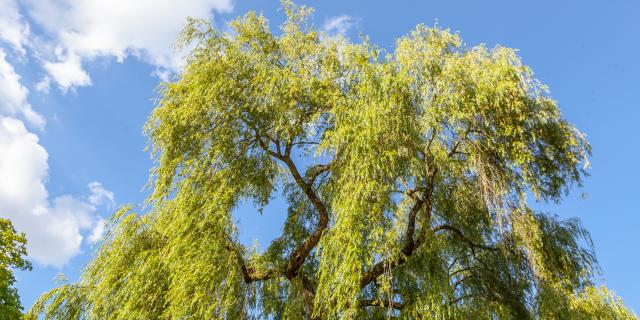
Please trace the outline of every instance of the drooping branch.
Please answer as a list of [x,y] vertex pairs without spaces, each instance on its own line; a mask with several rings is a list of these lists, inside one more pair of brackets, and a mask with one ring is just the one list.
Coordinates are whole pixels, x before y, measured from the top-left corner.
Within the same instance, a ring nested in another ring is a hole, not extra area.
[[248,266],[245,260],[241,251],[230,238],[231,237],[227,237],[227,243],[224,244],[225,249],[235,257],[237,261],[240,266],[243,276],[244,281],[248,284],[257,281],[265,280],[273,278],[279,275],[276,270],[272,269],[262,271],[256,270],[253,266]]
[[403,308],[404,304],[398,302],[390,301],[382,299],[365,299],[360,301],[359,303],[361,307],[376,306],[380,307],[391,308],[399,310]]
[[455,235],[459,237],[462,241],[466,243],[470,246],[474,248],[479,248],[493,251],[498,250],[494,247],[475,243],[466,237],[464,235],[459,229],[453,226],[449,225],[441,225],[434,228],[433,229],[434,234],[436,232],[445,230],[453,232]]
[[[387,269],[392,270],[398,266],[406,262],[411,255],[420,247],[425,240],[426,234],[426,227],[429,225],[430,215],[432,208],[431,196],[433,191],[434,178],[438,171],[434,168],[427,176],[426,188],[424,194],[424,198],[421,198],[409,191],[409,195],[415,200],[414,206],[409,210],[407,226],[405,230],[405,243],[402,249],[400,257],[394,257],[381,261],[376,264],[367,272],[362,276],[360,284],[361,288],[363,288],[383,274]],[[424,210],[425,214],[422,231],[417,240],[413,240],[416,228],[416,220],[417,214],[420,210]]]
[[420,244],[420,243],[414,240],[415,226],[415,222],[417,214],[423,207],[425,201],[418,198],[415,202],[413,207],[409,210],[407,227],[405,233],[405,243],[401,251],[402,255],[395,259],[389,260],[389,259],[381,261],[376,264],[367,272],[362,276],[360,283],[361,288],[365,287],[384,273],[386,269],[392,269],[405,262],[410,257]]
[[[306,308],[309,315],[313,314],[315,296],[316,292],[315,286],[311,282],[307,277],[302,274],[298,274],[297,276],[300,280],[302,285],[302,290],[303,300],[305,304],[305,308]],[[318,317],[312,317],[311,320],[316,320],[321,319]]]
[[330,170],[331,168],[331,164],[319,164],[313,166],[307,170],[306,175],[308,180],[308,184],[314,185],[313,184],[318,176]]

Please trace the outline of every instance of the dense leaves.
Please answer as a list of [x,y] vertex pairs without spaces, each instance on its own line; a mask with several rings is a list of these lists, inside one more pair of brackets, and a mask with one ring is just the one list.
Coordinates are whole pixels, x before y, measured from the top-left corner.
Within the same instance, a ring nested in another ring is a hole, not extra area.
[[[359,43],[317,32],[306,21],[311,10],[284,2],[287,19],[278,35],[271,32],[265,18],[252,12],[230,24],[231,33],[219,33],[203,21],[189,20],[178,44],[192,48],[187,65],[174,82],[162,85],[158,104],[146,126],[157,165],[152,174],[151,212],[141,216],[125,208],[115,215],[103,245],[79,282],[47,292],[32,309],[28,317],[71,319],[365,319],[394,317],[412,319],[636,319],[607,288],[595,288],[591,282],[597,268],[589,237],[577,219],[564,221],[554,216],[533,211],[528,204],[538,201],[558,201],[585,176],[589,146],[578,130],[561,117],[556,103],[511,48],[466,47],[456,33],[421,25],[398,41],[394,52],[386,52],[364,39]],[[258,211],[280,192],[290,203],[282,233],[263,253],[239,244],[232,212],[242,201],[253,201]]]
[[24,234],[16,232],[10,220],[0,218],[0,319],[20,319],[22,314],[22,307],[17,290],[14,286],[15,280],[12,269],[31,270],[31,264],[23,258],[26,254],[26,240]]

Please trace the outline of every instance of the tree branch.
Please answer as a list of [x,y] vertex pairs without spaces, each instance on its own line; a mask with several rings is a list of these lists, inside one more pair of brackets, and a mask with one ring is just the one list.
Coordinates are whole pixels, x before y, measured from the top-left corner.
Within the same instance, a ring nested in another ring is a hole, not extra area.
[[298,274],[298,276],[301,281],[303,292],[302,291],[303,296],[303,300],[309,316],[311,320],[319,320],[321,317],[312,317],[314,309],[314,303],[316,291],[315,288],[309,279],[302,274]]
[[359,304],[361,307],[374,306],[390,308],[401,310],[404,306],[404,304],[397,302],[388,301],[383,299],[363,299],[365,300],[360,300]]
[[381,261],[376,264],[367,272],[364,275],[361,279],[360,284],[361,288],[363,288],[383,274],[386,268],[392,269],[403,263],[412,255],[414,251],[420,244],[414,241],[415,225],[416,215],[425,203],[425,201],[421,199],[417,199],[414,205],[409,211],[407,227],[405,233],[405,244],[401,250],[402,255],[393,261],[389,261],[389,259]]
[[315,165],[308,169],[305,175],[306,175],[308,180],[308,184],[313,185],[315,181],[319,175],[330,170],[331,169],[331,165],[330,163],[328,164],[321,164]]
[[247,265],[244,259],[241,251],[234,245],[235,243],[229,239],[227,239],[228,242],[224,244],[225,249],[234,255],[236,259],[240,265],[244,280],[248,284],[257,281],[266,280],[272,278],[278,274],[275,269],[271,269],[261,272],[252,267]]
[[[291,255],[289,259],[285,273],[286,277],[290,279],[296,276],[298,270],[308,255],[318,243],[325,229],[327,228],[329,220],[329,214],[325,205],[315,192],[311,184],[306,182],[289,156],[286,156],[281,159],[288,167],[294,179],[317,211],[319,215],[318,223],[314,231]],[[290,143],[286,148],[290,151]]]
[[[427,187],[425,192],[424,199],[414,196],[415,202],[409,213],[407,227],[405,233],[405,244],[401,251],[402,255],[394,260],[388,259],[379,262],[372,267],[361,279],[360,285],[362,289],[385,272],[385,267],[391,270],[407,261],[408,259],[425,240],[426,228],[429,225],[430,215],[432,208],[431,195],[433,191],[433,183],[437,170],[434,168],[428,176]],[[415,227],[417,214],[424,206],[425,214],[422,231],[417,240],[414,240]]]
[[[284,155],[277,143],[278,152],[273,152],[262,140],[259,131],[254,129],[256,135],[256,139],[264,151],[275,158],[280,160],[286,165],[293,177],[296,183],[302,190],[319,214],[319,219],[316,228],[308,238],[291,253],[284,271],[284,275],[290,280],[298,276],[298,271],[311,251],[315,248],[328,225],[329,219],[329,214],[326,206],[313,189],[313,182],[318,175],[330,169],[330,165],[323,165],[317,166],[312,173],[313,179],[308,182],[303,178],[290,156],[292,148],[294,144],[290,141],[284,146]],[[270,270],[264,273],[258,274],[252,274],[250,269],[245,266],[243,261],[243,271],[246,282],[268,279],[276,274],[275,270]],[[315,290],[310,285],[310,281],[303,277],[303,286],[309,294],[315,295]]]
[[465,242],[474,248],[479,248],[493,251],[498,250],[494,247],[488,246],[481,244],[477,244],[473,242],[469,239],[465,237],[461,231],[457,228],[450,225],[440,225],[442,226],[435,227],[433,230],[434,233],[440,231],[445,230],[453,232],[455,234]]

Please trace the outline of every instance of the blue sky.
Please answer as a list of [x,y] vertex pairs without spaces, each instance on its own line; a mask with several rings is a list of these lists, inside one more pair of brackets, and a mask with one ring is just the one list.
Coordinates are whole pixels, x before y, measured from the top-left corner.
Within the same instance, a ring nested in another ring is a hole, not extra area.
[[[61,272],[74,281],[91,254],[103,220],[119,205],[130,203],[139,207],[148,193],[144,188],[152,162],[144,149],[147,143],[141,128],[152,108],[157,83],[181,64],[169,47],[186,16],[212,18],[218,27],[251,9],[265,13],[275,31],[284,18],[275,1],[192,0],[176,2],[168,1],[0,0],[0,193],[0,216],[12,218],[19,229],[27,233],[34,271],[17,273],[18,287],[26,308],[44,291],[55,286],[54,276]],[[565,217],[579,217],[592,235],[603,274],[598,280],[616,291],[630,307],[640,312],[640,280],[635,267],[640,263],[640,218],[635,200],[639,198],[637,161],[640,151],[637,129],[640,115],[638,100],[640,1],[539,1],[530,3],[509,1],[368,1],[299,1],[315,8],[314,24],[333,33],[341,32],[356,40],[360,32],[385,49],[393,49],[395,39],[407,33],[418,23],[432,24],[437,20],[439,25],[459,32],[468,45],[486,44],[490,47],[498,44],[519,49],[520,57],[551,90],[565,117],[586,134],[593,147],[590,174],[581,190],[576,188],[561,204],[539,204],[543,210]],[[259,216],[247,205],[237,209],[242,241],[250,244],[255,238],[264,246],[275,236],[285,215],[278,198]]]

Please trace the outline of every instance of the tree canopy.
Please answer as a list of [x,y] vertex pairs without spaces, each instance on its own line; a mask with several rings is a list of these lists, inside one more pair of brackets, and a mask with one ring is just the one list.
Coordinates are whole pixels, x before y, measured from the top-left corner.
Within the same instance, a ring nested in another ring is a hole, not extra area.
[[[311,9],[283,2],[287,18],[278,35],[270,31],[266,18],[253,12],[230,23],[230,33],[221,33],[202,21],[189,19],[178,44],[191,50],[186,65],[175,80],[161,85],[157,105],[145,128],[156,163],[151,176],[150,213],[138,214],[125,206],[113,216],[105,240],[77,283],[67,284],[44,294],[28,314],[27,319],[210,319],[494,319],[637,319],[613,293],[592,283],[598,270],[589,235],[577,219],[564,220],[532,209],[531,202],[559,201],[585,178],[590,149],[582,134],[562,117],[554,99],[511,48],[465,45],[456,32],[420,25],[399,40],[389,53],[364,38],[357,42],[316,31],[308,19]],[[279,194],[290,204],[281,234],[263,252],[240,244],[232,212],[242,201],[253,201],[258,211]]]
[[0,218],[0,318],[9,320],[21,318],[23,308],[21,304],[17,290],[14,286],[16,280],[11,269],[30,270],[32,265],[22,257],[26,255],[26,242],[25,235],[17,232],[14,228],[10,220],[6,219]]

